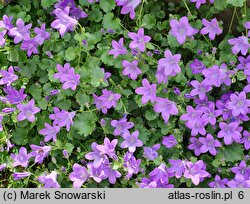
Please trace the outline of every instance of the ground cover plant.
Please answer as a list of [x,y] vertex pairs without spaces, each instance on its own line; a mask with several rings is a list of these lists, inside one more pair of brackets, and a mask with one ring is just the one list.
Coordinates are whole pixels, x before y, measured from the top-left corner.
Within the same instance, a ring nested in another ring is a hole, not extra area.
[[1,1],[0,10],[0,95],[0,187],[119,187],[148,188],[201,187],[222,188],[250,187],[250,163],[249,159],[250,139],[249,121],[250,105],[250,43],[250,9],[247,0],[78,0],[17,0],[15,1]]

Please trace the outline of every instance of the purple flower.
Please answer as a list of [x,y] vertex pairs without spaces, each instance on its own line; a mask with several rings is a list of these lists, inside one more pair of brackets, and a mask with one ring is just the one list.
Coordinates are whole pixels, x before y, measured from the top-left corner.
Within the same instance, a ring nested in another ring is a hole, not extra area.
[[203,144],[199,141],[200,140],[194,137],[191,137],[190,140],[191,144],[187,147],[189,148],[187,149],[194,150],[194,152],[195,156],[199,156],[201,154],[201,150],[200,150]]
[[196,1],[196,8],[199,9],[201,5],[206,3],[206,0],[190,0],[190,2],[195,3]]
[[248,35],[249,38],[250,36],[250,22],[246,22],[244,25],[245,28],[249,30]]
[[143,79],[142,82],[143,87],[136,88],[135,92],[140,95],[144,95],[142,97],[142,104],[146,104],[149,100],[152,103],[156,101],[156,86],[158,85],[154,84],[151,85],[147,79]]
[[50,95],[56,95],[60,93],[60,90],[51,90],[50,93]]
[[58,183],[56,179],[57,179],[57,172],[54,171],[50,173],[51,174],[40,176],[38,177],[38,181],[43,184],[44,184],[44,188],[60,188],[60,185]]
[[3,129],[2,123],[3,117],[1,113],[0,116],[0,132],[4,130]]
[[4,37],[7,32],[5,29],[4,31],[0,32],[0,46],[4,47],[5,43],[5,41],[6,41]]
[[81,187],[83,183],[87,181],[88,177],[87,169],[85,167],[78,164],[74,164],[73,167],[73,172],[70,173],[69,178],[72,182],[73,180],[73,187],[75,188],[79,188]]
[[66,74],[64,74],[60,79],[60,81],[63,81],[64,83],[62,87],[65,90],[71,88],[72,90],[76,90],[77,85],[80,83],[80,76],[79,74],[75,74],[74,70],[75,69],[71,68],[66,76]]
[[7,146],[6,147],[6,151],[9,152],[11,148],[12,149],[15,145],[10,142],[10,140],[7,140],[6,144]]
[[49,117],[51,120],[55,120],[53,122],[53,126],[59,125],[57,126],[62,127],[66,126],[66,130],[68,131],[70,130],[70,126],[74,124],[73,122],[73,118],[74,118],[76,113],[74,112],[69,112],[64,110],[60,111],[58,107],[54,107],[54,114],[50,114]]
[[102,92],[103,95],[99,96],[97,96],[94,94],[93,93],[94,100],[94,104],[95,104],[97,109],[102,110],[103,114],[106,114],[108,109],[113,108],[111,107],[116,107],[117,100],[118,101],[121,97],[121,95],[119,94],[114,93],[111,91],[106,90],[108,89],[103,89]]
[[0,171],[2,171],[7,167],[6,163],[4,163],[0,165]]
[[183,44],[186,40],[186,37],[191,37],[199,32],[198,31],[198,30],[190,26],[189,21],[188,23],[188,18],[185,16],[181,18],[180,21],[178,21],[175,19],[171,19],[170,21],[171,31],[170,29],[170,34],[176,37],[179,44]]
[[73,31],[78,22],[77,20],[69,16],[69,13],[70,7],[67,7],[63,10],[59,8],[56,8],[53,12],[56,16],[58,18],[51,23],[51,27],[56,29],[59,30],[60,35],[62,36],[66,35],[65,34],[68,30]]
[[248,150],[250,149],[250,133],[248,131],[244,130],[243,133],[243,137],[240,142],[240,143],[244,143],[244,147],[247,151]]
[[208,20],[207,20],[203,18],[202,20],[202,24],[205,26],[200,32],[202,35],[209,34],[209,38],[212,40],[214,40],[216,35],[218,35],[222,34],[222,30],[219,26],[219,24],[216,18],[212,19],[210,23]]
[[238,94],[239,95],[233,94],[230,95],[230,100],[231,101],[227,102],[226,107],[231,110],[232,110],[232,115],[235,117],[239,116],[241,114],[246,115],[249,111],[250,104],[250,100],[246,99],[246,93],[243,91]]
[[111,75],[111,73],[109,72],[105,72],[105,69],[103,68],[100,69],[103,71],[104,75],[104,81],[107,82],[109,81],[107,81],[108,79]]
[[221,177],[217,175],[216,174],[214,181],[209,183],[208,185],[212,188],[226,188],[226,184],[228,183],[228,179],[227,178],[221,179]]
[[206,69],[206,66],[200,61],[196,59],[190,64],[190,68],[192,69],[192,73],[194,74],[198,74],[202,73],[203,70]]
[[232,53],[236,55],[240,52],[243,54],[241,55],[245,55],[247,54],[250,47],[250,45],[248,41],[248,38],[244,36],[240,36],[240,37],[227,40],[229,41],[227,42],[231,45],[233,45],[232,49]]
[[11,175],[13,176],[13,180],[19,180],[23,178],[28,177],[31,175],[30,172],[15,172]]
[[60,82],[64,83],[62,82],[65,82],[61,79],[64,75],[65,76],[69,75],[69,71],[74,68],[72,67],[70,67],[70,63],[66,63],[63,68],[60,64],[55,65],[57,66],[56,67],[58,71],[58,73],[56,73],[52,76],[56,79],[60,79]]
[[50,151],[51,151],[51,147],[49,146],[41,146],[43,147],[35,145],[30,145],[30,146],[33,151],[29,154],[34,157],[35,157],[35,163],[42,164],[45,157],[47,157]]
[[56,142],[57,137],[56,139],[57,134],[60,130],[60,127],[58,126],[52,126],[47,123],[45,123],[45,128],[40,130],[39,133],[45,136],[44,141],[47,142],[51,140],[52,138],[54,143],[55,142]]
[[123,175],[117,170],[113,169],[110,167],[106,168],[104,170],[105,177],[106,176],[111,184],[115,184],[116,182],[116,178],[119,178]]
[[206,138],[204,137],[200,137],[199,140],[202,144],[201,148],[200,149],[201,153],[205,153],[209,151],[214,157],[217,154],[216,149],[216,147],[220,147],[222,146],[220,142],[219,141],[214,139],[214,138],[211,134],[207,134]]
[[151,39],[151,37],[147,36],[144,35],[144,28],[141,28],[139,29],[137,34],[132,32],[129,32],[128,35],[133,41],[129,44],[130,49],[134,49],[137,48],[142,52],[144,52],[146,48],[146,43],[148,43]]
[[116,58],[120,55],[124,55],[127,54],[128,51],[127,50],[123,45],[124,41],[124,38],[121,38],[118,42],[114,40],[112,40],[112,45],[113,49],[108,52],[109,55],[114,55],[114,58]]
[[207,85],[203,80],[201,83],[196,80],[191,81],[190,83],[194,88],[190,93],[191,96],[196,96],[197,94],[202,101],[205,97],[207,92],[211,91],[212,89],[213,88],[209,85]]
[[35,108],[35,103],[34,99],[32,99],[26,104],[18,104],[17,107],[21,112],[19,113],[17,117],[18,121],[22,121],[26,119],[31,122],[34,122],[35,121],[35,117],[34,115],[40,111],[40,108],[36,107]]
[[124,68],[123,72],[121,73],[125,76],[127,76],[133,80],[136,80],[138,75],[139,75],[143,72],[138,68],[138,62],[140,61],[136,60],[132,61],[134,62],[130,62],[126,60],[124,60],[123,59],[122,64]]
[[158,68],[157,72],[161,72],[161,69],[165,77],[172,76],[176,76],[176,74],[181,72],[181,68],[180,68],[179,64],[181,57],[181,55],[180,54],[172,55],[171,51],[167,50],[164,53],[165,58],[159,60],[158,63]]
[[171,148],[177,145],[178,143],[174,136],[175,135],[171,135],[163,137],[163,139],[162,144],[166,147],[170,149]]
[[201,110],[197,110],[195,109],[191,106],[187,106],[186,111],[188,112],[184,114],[180,117],[181,120],[186,121],[187,121],[186,124],[186,126],[190,127],[194,126],[196,122],[200,120],[202,113],[202,111]]
[[206,129],[204,128],[206,124],[206,122],[202,120],[198,120],[200,121],[195,121],[193,125],[189,126],[189,123],[187,126],[190,130],[191,128],[191,136],[195,136],[199,134],[204,135],[206,134]]
[[128,148],[130,152],[134,152],[136,149],[136,147],[141,147],[143,146],[143,142],[142,141],[138,139],[139,133],[139,131],[137,130],[131,134],[129,132],[125,132],[123,135],[124,140],[126,140],[121,143],[121,148]]
[[8,31],[13,28],[13,26],[11,22],[13,17],[11,16],[9,17],[6,15],[5,14],[0,22],[0,28],[2,28],[8,30]]
[[[247,76],[248,75],[250,74],[250,55],[245,58],[241,56],[238,57],[238,59],[240,63],[240,64],[237,65],[237,69],[242,70],[244,70],[244,72]],[[245,71],[246,69],[246,73]]]
[[29,154],[27,154],[27,149],[25,147],[21,147],[19,150],[19,152],[20,153],[16,154],[11,153],[11,156],[14,161],[15,162],[11,165],[14,167],[19,166],[19,165],[23,167],[27,167],[29,162],[29,158],[32,156]]
[[178,97],[181,93],[180,89],[178,87],[174,87],[173,90],[174,90],[174,94],[178,95]]
[[94,160],[92,166],[93,164],[93,168],[99,168],[102,164],[105,159],[106,157],[107,159],[106,155],[102,155],[100,151],[97,148],[98,144],[95,142],[93,142],[91,146],[91,147],[93,151],[94,152],[90,152],[85,155],[85,158],[89,160]]
[[110,142],[110,140],[106,137],[104,140],[104,145],[98,145],[97,144],[96,149],[99,150],[101,155],[104,155],[105,154],[109,156],[110,158],[117,159],[117,157],[115,153],[115,148],[118,142],[118,141],[119,140],[115,139]]
[[203,70],[202,73],[205,77],[205,79],[203,81],[205,85],[213,85],[217,87],[220,87],[222,83],[222,80],[226,78],[227,76],[227,75],[223,69],[219,69],[221,68],[217,65],[215,65],[210,68],[206,69]]
[[204,113],[202,117],[202,120],[205,121],[206,124],[209,123],[212,125],[215,125],[216,123],[216,117],[220,115],[220,111],[219,110],[215,110],[215,104],[213,102],[209,102],[208,107],[201,107],[201,109],[203,112]]
[[186,162],[179,159],[177,160],[169,159],[169,163],[171,164],[171,167],[169,167],[168,172],[170,173],[174,173],[175,177],[179,179],[179,177],[180,179],[185,171],[186,167]]
[[156,182],[161,185],[169,184],[168,183],[169,178],[168,171],[165,164],[163,162],[159,167],[155,168],[152,172],[149,173],[150,179]]
[[135,8],[140,4],[141,0],[116,0],[116,2],[118,6],[122,6],[121,13],[122,14],[126,14],[130,13],[130,18],[133,19],[135,18]]
[[32,24],[25,25],[23,20],[19,18],[20,19],[17,19],[16,23],[17,27],[11,28],[9,31],[9,35],[14,37],[14,43],[17,44],[23,40],[28,41],[30,38],[30,31],[29,31],[32,26]]
[[100,165],[102,165],[102,166],[96,167],[94,167],[93,163],[88,163],[87,165],[88,169],[89,177],[94,179],[94,181],[97,181],[95,182],[100,183],[102,180],[107,178],[105,174],[104,175],[103,167],[102,162]]
[[250,180],[248,179],[246,179],[242,176],[235,176],[235,178],[227,183],[227,185],[231,188],[250,188]]
[[4,70],[0,70],[0,73],[2,78],[0,80],[0,85],[2,85],[6,84],[7,86],[12,85],[10,84],[18,79],[18,77],[14,72],[14,70],[12,66],[11,65],[8,69],[8,71]]
[[155,144],[154,146],[150,147],[146,147],[142,148],[144,149],[144,154],[145,158],[146,158],[153,161],[154,160],[158,157],[158,153],[157,151],[159,150],[160,146],[160,144]]
[[237,175],[234,176],[238,177],[236,176],[241,176],[245,178],[247,180],[249,179],[250,175],[250,167],[247,167],[247,165],[245,161],[243,159],[238,166],[231,168],[231,171]]
[[239,126],[238,122],[234,122],[227,124],[223,122],[220,122],[219,125],[221,129],[218,133],[217,137],[220,138],[224,138],[224,143],[227,145],[229,145],[233,143],[233,141],[238,142],[240,142],[241,136],[242,127],[239,127]]
[[186,163],[186,167],[187,167],[184,173],[184,177],[186,178],[190,178],[192,181],[196,186],[199,185],[199,184],[203,178],[209,177],[210,175],[206,170],[206,168],[204,162],[201,160],[200,160],[195,163],[189,162]]
[[15,108],[5,108],[1,110],[3,111],[2,112],[7,114],[12,113],[15,111]]
[[37,54],[39,53],[37,49],[38,44],[33,40],[35,39],[29,39],[31,40],[24,41],[22,42],[21,49],[26,51],[29,58],[32,54]]
[[128,179],[132,177],[134,173],[135,174],[138,174],[140,170],[141,159],[138,159],[138,160],[132,155],[134,154],[130,152],[126,152],[125,156],[124,157],[124,161],[123,166],[126,168],[127,172],[126,178]]
[[50,37],[50,33],[46,31],[45,24],[44,22],[41,26],[41,29],[36,27],[35,29],[34,27],[34,32],[36,33],[36,37],[35,35],[34,40],[37,44],[41,45],[45,42],[44,41],[49,39]]
[[154,111],[158,113],[162,113],[161,114],[166,124],[167,122],[168,124],[168,121],[170,117],[170,115],[178,115],[178,110],[175,103],[167,99],[158,97],[157,96],[156,103],[154,106]]
[[111,124],[111,126],[115,128],[114,132],[113,133],[115,136],[122,135],[126,132],[129,132],[129,128],[130,130],[133,126],[134,128],[134,123],[132,122],[127,122],[127,119],[125,118],[121,118],[123,119],[118,120],[120,121],[116,120],[112,120],[110,124]]

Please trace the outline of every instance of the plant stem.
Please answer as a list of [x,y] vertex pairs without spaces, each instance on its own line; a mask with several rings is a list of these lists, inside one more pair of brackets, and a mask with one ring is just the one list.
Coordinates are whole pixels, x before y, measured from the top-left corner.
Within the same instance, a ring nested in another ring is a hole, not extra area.
[[231,33],[232,25],[235,17],[236,11],[237,10],[235,6],[234,8],[233,15],[232,16],[229,28],[228,33],[228,34]]

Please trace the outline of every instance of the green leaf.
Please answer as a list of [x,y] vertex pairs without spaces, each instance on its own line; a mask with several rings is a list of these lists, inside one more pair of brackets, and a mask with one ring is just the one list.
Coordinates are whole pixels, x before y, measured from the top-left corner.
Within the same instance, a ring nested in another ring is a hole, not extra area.
[[121,24],[120,19],[116,18],[114,18],[114,14],[112,13],[108,13],[104,15],[103,21],[103,25],[104,29],[110,29],[117,30],[121,28]]
[[65,151],[66,149],[69,155],[72,153],[72,152],[74,148],[74,145],[70,143],[66,143],[64,147]]
[[244,152],[242,145],[234,143],[235,144],[229,145],[231,146],[226,146],[223,152],[224,154],[225,160],[229,162],[232,162],[242,160],[244,159],[244,154],[243,150]]
[[[28,133],[28,129],[26,128],[17,128],[13,131],[11,139],[14,144],[19,145],[25,145],[27,142]],[[32,136],[31,134],[30,136]]]
[[41,0],[41,3],[42,7],[47,8],[53,5],[54,5],[55,2],[56,4],[57,0]]
[[81,106],[85,106],[86,103],[89,103],[90,99],[90,98],[87,94],[80,90],[77,94],[76,96],[76,100]]
[[153,111],[149,110],[148,109],[145,113],[145,116],[148,121],[150,121],[154,120],[159,117],[159,114]]
[[221,11],[222,10],[223,10],[227,7],[227,3],[226,0],[215,0],[214,5],[215,8]]
[[237,7],[242,7],[246,1],[247,0],[228,0],[226,1],[229,5],[230,4]]
[[74,127],[78,132],[80,135],[84,135],[85,137],[91,134],[95,128],[96,126],[97,117],[91,112],[84,112],[77,115],[75,120],[74,121]]
[[75,49],[73,47],[69,47],[66,51],[65,53],[65,57],[67,61],[71,61],[75,59],[76,55],[75,54]]
[[146,27],[145,28],[149,29],[153,28],[156,24],[156,19],[154,15],[150,14],[146,14],[146,16],[145,14],[142,20],[142,27]]
[[100,6],[105,13],[107,13],[114,9],[116,5],[114,0],[100,0]]

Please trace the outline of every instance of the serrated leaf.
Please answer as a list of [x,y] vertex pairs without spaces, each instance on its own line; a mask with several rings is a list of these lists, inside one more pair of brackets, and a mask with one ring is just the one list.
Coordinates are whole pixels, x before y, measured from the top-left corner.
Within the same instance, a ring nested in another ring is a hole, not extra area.
[[108,14],[104,15],[103,21],[103,25],[104,29],[110,29],[117,30],[121,28],[120,21],[120,19],[116,18],[114,18],[114,14],[112,13],[106,13]]
[[156,19],[154,15],[150,14],[146,14],[146,16],[145,14],[142,20],[142,27],[146,27],[145,28],[149,29],[153,28],[156,24]]
[[225,160],[229,162],[232,162],[242,160],[244,159],[244,154],[243,150],[244,152],[242,145],[234,143],[235,144],[229,145],[231,146],[226,146],[223,152],[224,154]]
[[96,122],[97,120],[96,115],[90,112],[84,112],[77,115],[75,120],[74,121],[74,127],[78,132],[80,135],[84,135],[85,137],[91,134],[95,128],[96,126]]
[[116,5],[114,0],[100,0],[100,6],[105,13],[107,13],[114,9]]
[[75,49],[73,47],[69,47],[66,51],[65,53],[65,57],[67,61],[71,61],[75,59],[76,55],[75,54]]
[[27,142],[28,133],[28,129],[26,128],[17,128],[13,131],[11,139],[14,144],[19,145],[25,145]]
[[230,4],[237,7],[242,7],[246,1],[247,0],[228,0],[226,1],[229,5]]

